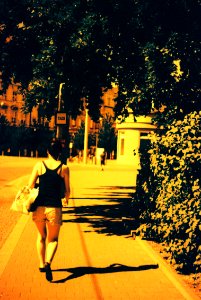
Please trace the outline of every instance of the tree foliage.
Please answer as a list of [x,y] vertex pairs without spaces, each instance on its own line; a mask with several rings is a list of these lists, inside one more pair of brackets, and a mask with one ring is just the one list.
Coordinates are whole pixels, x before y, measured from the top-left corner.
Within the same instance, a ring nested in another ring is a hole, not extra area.
[[3,114],[0,118],[0,133],[1,137],[0,144],[0,152],[4,152],[6,154],[15,155],[19,155],[31,156],[31,152],[33,152],[33,155],[36,156],[36,151],[38,156],[47,156],[47,147],[49,143],[53,136],[53,132],[49,130],[49,128],[36,123],[34,127],[25,127],[24,125],[18,126],[11,125]]
[[163,133],[153,133],[151,149],[145,154],[147,159],[142,158],[143,165],[134,199],[135,211],[139,226],[137,232],[142,235],[153,238],[164,243],[166,249],[170,254],[171,261],[176,264],[177,268],[185,272],[200,272],[201,266],[201,243],[200,234],[201,226],[200,179],[201,165],[200,142],[200,123],[201,113],[192,112],[184,117],[183,120],[175,120],[170,126],[169,124],[163,129]]
[[9,130],[9,122],[4,115],[1,115],[0,118],[0,134],[1,138],[0,143],[0,148],[1,152],[3,149],[3,151],[7,149],[8,147],[8,143],[9,133],[10,135]]
[[117,139],[114,126],[113,127],[114,123],[111,117],[109,116],[107,116],[103,119],[102,124],[102,125],[99,131],[98,140],[98,147],[103,148],[104,148],[108,156],[109,159],[110,157],[110,153],[111,155],[112,151],[116,150]]
[[[85,128],[85,124],[86,123],[82,122],[80,127],[72,139],[73,143],[73,146],[77,153],[78,150],[79,151],[84,150],[84,142]],[[93,146],[94,148],[96,141],[96,136],[93,134],[89,133],[88,136],[88,149]]]
[[117,100],[116,115],[127,115],[128,107],[132,108],[135,114],[148,114],[153,107],[158,109],[165,105],[169,109],[177,107],[177,114],[181,109],[186,111],[197,110],[200,99],[199,87],[200,79],[200,18],[201,6],[199,0],[177,0],[173,1],[147,0],[143,1],[135,0],[73,0],[69,1],[59,0],[13,0],[1,1],[0,23],[1,27],[1,55],[0,59],[4,82],[6,85],[11,77],[20,82],[25,90],[30,89],[26,93],[26,104],[27,110],[43,101],[44,112],[47,116],[51,116],[57,106],[59,84],[64,81],[63,94],[63,109],[75,117],[83,106],[81,99],[86,98],[89,104],[89,111],[94,120],[98,120],[101,100],[102,87],[109,88],[112,81],[119,85],[119,96]]

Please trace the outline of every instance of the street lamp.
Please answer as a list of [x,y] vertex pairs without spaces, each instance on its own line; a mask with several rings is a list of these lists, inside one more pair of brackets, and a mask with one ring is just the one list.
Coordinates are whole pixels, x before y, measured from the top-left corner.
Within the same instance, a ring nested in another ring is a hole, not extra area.
[[[61,104],[62,100],[61,102],[62,98],[61,100],[62,90],[62,86],[66,83],[60,83],[59,88],[59,92],[58,107],[58,112],[62,111],[61,110]],[[62,127],[58,124],[57,123],[56,133],[56,137],[57,139],[61,138],[61,132],[62,134],[61,128]]]
[[84,164],[88,163],[87,162],[88,146],[88,111],[87,104],[84,100],[85,116],[85,124],[84,139],[84,145],[83,160]]
[[95,149],[96,149],[95,152],[96,150],[95,155],[95,164],[97,164],[97,153],[98,143],[99,139],[100,129],[102,126],[102,117],[99,117],[99,119],[97,123],[96,122],[97,126],[96,130],[97,128],[97,130],[95,134],[96,134],[96,140]]
[[85,164],[87,163],[87,159],[88,147],[88,110],[86,107],[85,112],[85,125],[84,140],[84,147],[83,160]]

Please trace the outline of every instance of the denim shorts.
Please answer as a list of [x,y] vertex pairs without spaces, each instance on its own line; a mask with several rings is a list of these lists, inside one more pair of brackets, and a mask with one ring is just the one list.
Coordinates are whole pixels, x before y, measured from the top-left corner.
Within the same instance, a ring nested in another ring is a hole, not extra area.
[[53,225],[57,224],[62,225],[62,208],[54,207],[48,207],[38,206],[36,210],[32,214],[32,218],[34,222],[44,222],[44,223],[48,222]]

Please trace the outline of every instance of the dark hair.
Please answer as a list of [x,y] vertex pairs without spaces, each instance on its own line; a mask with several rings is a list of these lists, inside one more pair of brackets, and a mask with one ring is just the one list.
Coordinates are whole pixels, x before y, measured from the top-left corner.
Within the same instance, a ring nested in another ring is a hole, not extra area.
[[59,157],[62,151],[62,145],[60,141],[56,140],[57,141],[52,141],[49,146],[47,150],[50,155],[55,159],[57,160]]

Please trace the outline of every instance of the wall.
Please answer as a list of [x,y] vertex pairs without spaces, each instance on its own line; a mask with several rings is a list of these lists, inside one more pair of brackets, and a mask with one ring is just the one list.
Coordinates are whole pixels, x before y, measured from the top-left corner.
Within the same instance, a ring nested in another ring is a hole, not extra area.
[[118,132],[117,145],[117,162],[121,164],[133,165],[135,169],[140,169],[140,163],[139,152],[141,137],[144,139],[147,134],[151,131],[156,129],[156,126],[152,124],[152,120],[151,116],[143,117],[145,116],[137,117],[135,122],[134,120],[133,114],[131,111],[129,115],[122,123],[117,121],[116,126]]

